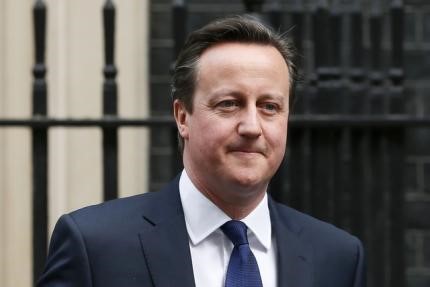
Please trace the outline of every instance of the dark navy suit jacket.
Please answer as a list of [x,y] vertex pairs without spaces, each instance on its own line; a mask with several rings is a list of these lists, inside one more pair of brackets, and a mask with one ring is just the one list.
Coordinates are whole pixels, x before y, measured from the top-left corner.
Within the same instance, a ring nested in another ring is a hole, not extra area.
[[[99,205],[84,208],[61,217],[56,225],[51,241],[45,270],[38,283],[39,287],[69,286],[90,287],[142,287],[151,286],[160,287],[173,286],[182,287],[195,286],[187,232],[179,194],[178,178],[161,191],[106,202]],[[278,252],[278,285],[292,287],[354,287],[365,286],[363,249],[359,240],[329,224],[320,221],[274,201],[269,197],[269,206],[273,230],[276,239]]]

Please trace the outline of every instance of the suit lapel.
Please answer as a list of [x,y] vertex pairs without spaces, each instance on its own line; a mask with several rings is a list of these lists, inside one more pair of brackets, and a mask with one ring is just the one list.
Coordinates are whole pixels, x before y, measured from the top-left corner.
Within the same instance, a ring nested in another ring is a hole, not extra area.
[[294,287],[298,286],[303,287],[308,287],[313,286],[313,276],[311,246],[305,243],[299,238],[300,230],[301,228],[295,224],[293,218],[284,218],[290,216],[295,216],[291,213],[285,214],[280,210],[281,208],[270,197],[269,201],[269,205],[273,230],[276,239],[278,256],[278,286],[283,287]]
[[166,190],[157,192],[157,196],[153,198],[144,212],[145,227],[139,235],[141,241],[143,252],[155,287],[178,286],[195,286],[187,232],[178,190],[178,182],[176,179]]
[[[143,252],[155,287],[180,286],[195,286],[187,231],[179,195],[178,185],[179,177],[164,190],[158,192],[149,199],[143,215],[145,226],[139,234]],[[312,247],[300,240],[301,227],[294,223],[294,213],[287,212],[269,197],[269,205],[273,231],[276,239],[278,256],[278,287],[308,287],[313,286]]]

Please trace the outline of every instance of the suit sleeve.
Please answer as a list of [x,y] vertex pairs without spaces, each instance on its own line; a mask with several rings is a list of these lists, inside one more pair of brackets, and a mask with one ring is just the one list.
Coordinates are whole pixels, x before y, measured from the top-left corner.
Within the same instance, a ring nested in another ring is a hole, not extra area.
[[366,280],[367,282],[366,275],[366,271],[365,256],[363,246],[360,240],[357,239],[357,254],[356,265],[354,282],[353,287],[366,287]]
[[92,286],[89,260],[83,237],[78,227],[73,219],[70,215],[63,215],[58,221],[56,225],[51,239],[49,251],[45,269],[36,286],[39,287],[71,287],[73,286],[88,287]]

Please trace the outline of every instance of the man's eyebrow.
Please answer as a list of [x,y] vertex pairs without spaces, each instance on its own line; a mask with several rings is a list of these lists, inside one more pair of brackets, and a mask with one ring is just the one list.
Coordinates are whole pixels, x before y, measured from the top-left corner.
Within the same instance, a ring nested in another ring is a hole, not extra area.
[[233,96],[239,96],[243,94],[242,92],[234,90],[235,89],[227,88],[220,88],[213,93],[215,97],[220,96],[230,95]]
[[240,100],[246,98],[246,94],[245,96],[242,92],[233,90],[234,89],[225,89],[223,88],[212,93],[212,95],[210,99],[209,98],[209,103],[212,104],[216,103],[219,100],[224,98],[225,97],[229,97],[233,99]]
[[[220,97],[229,96],[238,99],[243,99],[247,98],[247,97],[246,93],[242,92],[242,91],[229,88],[220,88],[212,93],[212,98],[208,101],[212,103],[217,101]],[[261,95],[257,97],[257,101],[268,100],[273,100],[277,102],[281,103],[287,100],[288,100],[288,96],[280,92],[272,91],[268,91],[268,92]]]
[[279,102],[283,102],[283,101],[288,99],[287,96],[280,93],[267,93],[269,94],[265,94],[261,97],[263,100],[272,99]]

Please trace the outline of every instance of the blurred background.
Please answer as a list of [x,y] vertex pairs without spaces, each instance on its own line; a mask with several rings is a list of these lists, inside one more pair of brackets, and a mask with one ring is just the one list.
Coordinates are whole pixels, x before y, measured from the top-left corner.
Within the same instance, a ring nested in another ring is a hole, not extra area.
[[368,286],[430,286],[430,2],[426,0],[165,0],[94,1],[74,0],[0,0],[0,286],[31,286],[42,270],[47,250],[47,242],[58,217],[65,212],[113,198],[157,190],[182,170],[176,145],[176,131],[171,117],[170,72],[176,55],[189,32],[220,16],[232,14],[251,14],[294,39],[299,52],[298,64],[301,75],[289,130],[287,155],[269,190],[276,199],[349,231],[363,241],[368,259]]

